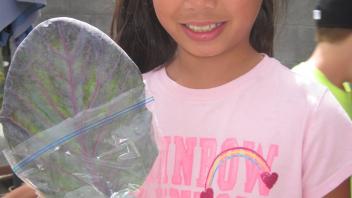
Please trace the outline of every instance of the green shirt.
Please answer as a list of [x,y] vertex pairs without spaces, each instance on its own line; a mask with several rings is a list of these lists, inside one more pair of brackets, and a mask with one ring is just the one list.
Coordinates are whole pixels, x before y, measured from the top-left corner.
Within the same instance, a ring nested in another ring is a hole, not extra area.
[[327,78],[318,68],[307,65],[305,63],[301,63],[293,68],[292,70],[305,76],[307,76],[313,79],[327,87],[336,98],[345,110],[351,119],[352,119],[352,94],[351,87],[350,83],[347,82],[343,84],[344,90],[336,86],[327,79]]

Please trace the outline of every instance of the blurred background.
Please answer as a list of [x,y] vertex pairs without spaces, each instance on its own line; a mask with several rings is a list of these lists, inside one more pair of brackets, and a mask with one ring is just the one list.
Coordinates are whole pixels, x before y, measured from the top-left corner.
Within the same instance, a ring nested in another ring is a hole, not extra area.
[[[275,57],[287,66],[291,68],[302,61],[306,60],[314,48],[314,24],[312,18],[312,11],[317,0],[288,0],[287,9],[280,17],[275,41]],[[106,33],[109,34],[114,6],[114,0],[42,0],[32,1],[26,0],[29,2],[43,2],[38,9],[42,15],[36,15],[33,19],[33,26],[47,19],[60,16],[65,16],[75,18],[89,23],[97,27]],[[8,67],[10,62],[10,58],[16,46],[7,43],[5,46],[0,47],[0,104],[2,104],[3,84]],[[0,195],[6,192],[11,185],[11,173],[4,158],[0,155]],[[0,23],[2,15],[6,14],[5,3],[11,1],[16,1],[21,2],[18,0],[0,0]],[[0,130],[0,150],[6,146],[3,140],[2,130]]]

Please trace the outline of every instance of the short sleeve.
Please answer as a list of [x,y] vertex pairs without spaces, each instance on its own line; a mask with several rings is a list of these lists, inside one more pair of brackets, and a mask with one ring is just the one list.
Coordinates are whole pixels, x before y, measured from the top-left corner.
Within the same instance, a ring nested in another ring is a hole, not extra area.
[[310,119],[307,124],[303,144],[303,163],[303,168],[302,172],[303,182],[303,197],[322,197],[333,190],[352,175],[352,123],[345,112],[331,93],[327,91],[321,98],[311,115]]

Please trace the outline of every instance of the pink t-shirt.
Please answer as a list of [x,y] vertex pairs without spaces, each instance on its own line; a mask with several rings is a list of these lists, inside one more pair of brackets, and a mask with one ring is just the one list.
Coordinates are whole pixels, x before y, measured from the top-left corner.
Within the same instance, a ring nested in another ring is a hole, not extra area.
[[273,197],[287,197],[322,197],[335,188],[343,181],[352,175],[352,125],[346,114],[334,98],[326,89],[304,79],[283,66],[275,59],[266,56],[259,64],[246,74],[230,82],[218,87],[209,89],[189,89],[178,84],[168,77],[164,68],[153,71],[143,75],[150,94],[154,97],[155,101],[150,107],[156,119],[156,130],[161,142],[159,156],[148,179],[140,191],[140,197],[199,198],[202,191],[204,195],[211,195],[212,188],[214,198]]

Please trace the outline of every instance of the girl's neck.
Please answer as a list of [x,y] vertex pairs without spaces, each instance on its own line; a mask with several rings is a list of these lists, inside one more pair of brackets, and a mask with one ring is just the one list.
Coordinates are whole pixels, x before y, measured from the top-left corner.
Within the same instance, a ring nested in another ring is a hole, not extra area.
[[220,55],[208,57],[201,57],[195,56],[181,49],[177,50],[175,58],[170,64],[166,66],[166,70],[169,77],[179,84],[183,86],[195,89],[204,89],[216,87],[222,85],[235,79],[248,72],[260,62],[263,57],[263,55],[257,52],[251,47],[236,51],[234,50],[220,54]]

